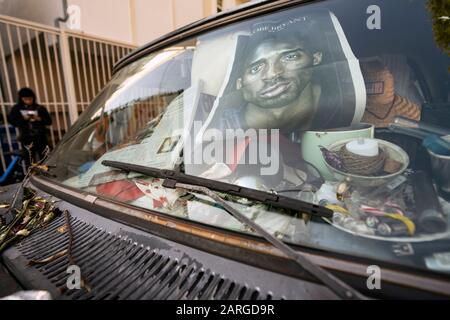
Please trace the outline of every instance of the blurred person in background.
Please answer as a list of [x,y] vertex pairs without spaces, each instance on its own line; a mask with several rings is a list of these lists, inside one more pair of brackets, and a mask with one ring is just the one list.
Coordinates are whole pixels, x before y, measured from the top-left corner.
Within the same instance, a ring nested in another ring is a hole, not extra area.
[[[46,127],[52,125],[52,120],[46,108],[38,104],[34,91],[29,88],[21,88],[18,93],[18,100],[16,105],[12,109],[8,116],[8,120],[11,124],[19,129],[19,140],[22,144],[24,152],[23,157],[27,165],[30,165],[30,156],[34,162],[35,161],[42,159],[44,155],[44,152],[48,144],[46,131],[48,131]],[[32,145],[30,149],[31,155],[28,154],[26,147]]]

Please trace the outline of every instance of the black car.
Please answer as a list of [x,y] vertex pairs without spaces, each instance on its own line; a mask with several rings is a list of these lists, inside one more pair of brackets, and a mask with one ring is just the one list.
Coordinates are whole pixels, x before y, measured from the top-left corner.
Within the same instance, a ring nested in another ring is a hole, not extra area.
[[[27,187],[40,199],[51,202],[59,216],[2,252],[2,286],[5,291],[46,290],[55,299],[364,299],[450,298],[450,103],[449,15],[439,1],[411,0],[384,1],[375,0],[281,1],[256,1],[181,28],[133,52],[115,66],[113,79],[96,97],[44,163],[49,170],[36,170]],[[81,287],[70,287],[75,268],[82,279]],[[12,198],[12,189],[0,195],[5,202]]]

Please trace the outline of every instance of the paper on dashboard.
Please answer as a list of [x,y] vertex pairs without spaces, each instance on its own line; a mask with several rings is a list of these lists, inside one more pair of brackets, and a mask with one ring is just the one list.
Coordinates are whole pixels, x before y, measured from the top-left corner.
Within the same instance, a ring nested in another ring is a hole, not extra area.
[[184,129],[190,127],[198,98],[201,82],[187,90],[172,101],[168,106],[152,134],[137,144],[131,145],[127,145],[122,148],[118,148],[102,155],[92,166],[87,172],[76,177],[69,179],[65,182],[76,188],[83,188],[113,181],[121,180],[125,178],[133,178],[142,175],[137,173],[131,173],[125,176],[110,168],[102,165],[103,161],[108,160],[164,169],[173,169],[179,159],[183,147],[184,135],[189,134],[188,130]]

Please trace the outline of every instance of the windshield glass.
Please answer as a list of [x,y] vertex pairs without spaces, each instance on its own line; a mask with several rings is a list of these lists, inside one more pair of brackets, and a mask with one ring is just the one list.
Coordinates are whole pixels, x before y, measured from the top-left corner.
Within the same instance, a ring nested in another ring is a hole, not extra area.
[[148,55],[122,68],[82,115],[52,154],[48,163],[56,167],[50,171],[57,181],[71,187],[135,206],[202,223],[245,233],[253,233],[204,195],[163,188],[161,181],[155,178],[108,168],[100,164],[105,159],[164,169],[178,168],[187,174],[279,194],[328,207],[335,212],[331,220],[288,212],[229,195],[226,200],[268,231],[286,242],[439,272],[450,273],[450,107],[449,48],[446,42],[444,13],[432,10],[439,7],[420,0],[379,1],[333,0],[299,6],[257,17],[200,35]]

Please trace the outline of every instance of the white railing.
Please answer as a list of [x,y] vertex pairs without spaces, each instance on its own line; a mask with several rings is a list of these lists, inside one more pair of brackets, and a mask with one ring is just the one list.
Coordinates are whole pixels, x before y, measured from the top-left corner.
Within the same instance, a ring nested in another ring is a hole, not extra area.
[[0,133],[1,142],[0,155],[1,168],[5,170],[10,158],[8,153],[22,148],[17,141],[17,130],[8,124],[7,114],[15,104],[17,91],[23,87],[31,87],[36,93],[40,104],[45,106],[51,114],[53,121],[49,136],[49,143],[54,147],[78,116],[89,104],[111,77],[112,68],[115,63],[136,48],[130,44],[89,35],[79,32],[51,27],[28,21],[0,15],[0,122],[3,122]]

